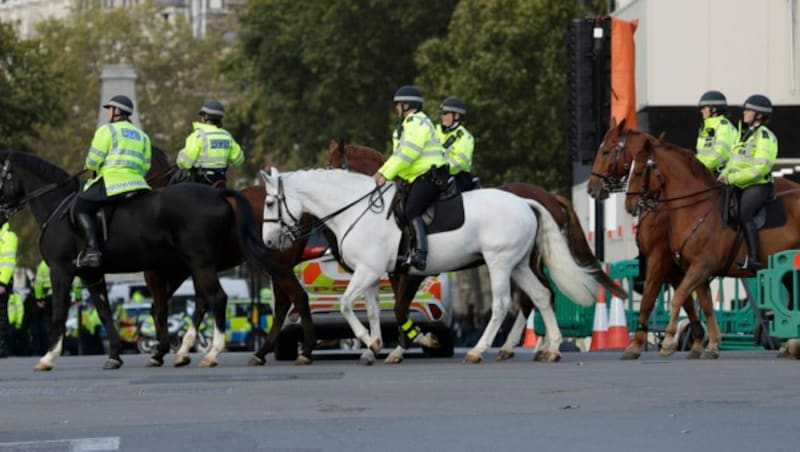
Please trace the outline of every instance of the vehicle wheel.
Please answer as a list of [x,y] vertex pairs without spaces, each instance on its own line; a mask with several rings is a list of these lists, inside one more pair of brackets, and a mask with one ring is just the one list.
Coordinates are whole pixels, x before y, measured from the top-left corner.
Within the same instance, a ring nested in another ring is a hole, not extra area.
[[260,331],[256,331],[249,334],[246,341],[246,349],[249,351],[258,351],[263,345],[267,341],[267,336],[264,332]]
[[280,332],[278,336],[275,351],[275,359],[281,361],[293,361],[297,359],[298,355],[298,344],[300,327],[294,328],[290,326]]
[[140,353],[148,355],[151,354],[157,343],[156,339],[152,339],[140,337],[137,341],[136,345]]
[[454,343],[452,334],[449,328],[442,328],[434,331],[434,333],[438,339],[440,344],[440,348],[434,348],[422,347],[424,353],[429,357],[442,358],[449,358],[454,356]]

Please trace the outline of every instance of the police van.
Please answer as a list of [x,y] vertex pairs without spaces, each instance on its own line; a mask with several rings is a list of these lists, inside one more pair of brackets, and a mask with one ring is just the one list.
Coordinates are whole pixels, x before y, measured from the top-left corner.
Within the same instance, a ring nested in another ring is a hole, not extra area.
[[[319,348],[350,348],[354,340],[351,329],[340,311],[340,300],[352,276],[336,259],[329,248],[327,241],[321,233],[315,232],[310,238],[303,255],[303,262],[295,266],[295,272],[301,284],[308,293],[310,308]],[[454,352],[454,343],[451,330],[452,318],[453,290],[449,273],[425,278],[410,306],[409,316],[424,332],[434,332],[441,345],[438,349],[423,348],[424,354],[434,357],[452,357]],[[379,298],[383,348],[393,347],[397,343],[398,327],[394,313],[394,297],[388,275],[384,275],[379,284]],[[298,353],[298,343],[303,339],[299,316],[293,307],[278,340],[275,358],[281,360],[294,360]],[[361,298],[354,303],[353,310],[363,325],[367,325],[365,301]]]

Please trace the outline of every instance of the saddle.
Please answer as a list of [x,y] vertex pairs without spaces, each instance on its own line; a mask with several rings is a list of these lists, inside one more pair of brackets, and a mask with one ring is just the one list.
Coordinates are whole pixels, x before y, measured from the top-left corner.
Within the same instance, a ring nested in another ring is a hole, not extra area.
[[[117,198],[113,198],[102,205],[98,210],[95,217],[101,231],[101,235],[100,240],[104,242],[108,240],[108,225],[111,221],[114,213],[120,201],[126,201],[149,192],[149,190],[138,190],[136,191],[128,192]],[[53,218],[63,218],[68,215],[69,222],[74,231],[77,226],[77,221],[75,216],[74,207],[77,199],[78,191],[67,196],[62,202],[54,211]],[[42,232],[46,228],[46,224],[42,228]]]
[[[422,217],[425,224],[425,228],[428,235],[455,230],[461,227],[464,223],[464,218],[463,199],[453,178],[448,179],[447,188],[442,192],[434,203],[423,213]],[[403,230],[405,239],[407,221],[404,209],[406,194],[403,190],[398,189],[392,202],[392,210],[397,225]]]
[[[774,192],[766,202],[757,212],[754,218],[755,224],[757,229],[767,229],[780,227],[786,224],[787,220],[787,216],[785,208],[783,204],[776,196]],[[734,194],[734,187],[729,186],[724,189],[718,208],[723,219],[724,224],[734,230],[738,230],[740,225],[738,221],[739,201],[738,197]]]

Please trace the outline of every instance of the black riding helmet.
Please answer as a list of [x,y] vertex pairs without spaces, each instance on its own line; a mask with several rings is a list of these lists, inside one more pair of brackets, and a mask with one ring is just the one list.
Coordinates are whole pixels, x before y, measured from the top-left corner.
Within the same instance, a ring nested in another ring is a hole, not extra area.
[[772,104],[770,99],[763,95],[757,94],[751,96],[747,98],[743,106],[744,109],[748,109],[762,114],[763,117],[770,117],[772,112]]
[[203,105],[198,114],[204,114],[207,116],[217,118],[223,118],[224,114],[224,109],[223,105],[219,101],[213,100],[207,100]]
[[467,112],[466,106],[464,101],[459,98],[454,96],[450,96],[443,100],[440,106],[440,113],[451,112],[456,113],[462,116],[466,116]]
[[412,85],[406,85],[399,88],[394,95],[393,100],[396,103],[407,103],[411,108],[422,109],[423,103],[423,96],[420,90],[416,87]]
[[711,90],[704,93],[699,100],[698,105],[700,108],[705,107],[710,107],[712,114],[725,112],[727,108],[727,100],[723,93],[715,90]]
[[129,115],[133,114],[134,108],[133,101],[132,103],[131,99],[124,95],[115,95],[102,105],[103,108],[111,108],[113,107],[118,109],[125,115]]

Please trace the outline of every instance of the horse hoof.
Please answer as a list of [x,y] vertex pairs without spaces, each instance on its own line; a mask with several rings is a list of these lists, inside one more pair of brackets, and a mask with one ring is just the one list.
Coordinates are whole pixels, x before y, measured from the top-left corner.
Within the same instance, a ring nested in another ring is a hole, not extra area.
[[123,361],[116,359],[110,358],[108,359],[107,359],[103,366],[104,371],[105,370],[111,370],[118,369],[123,365]]
[[509,350],[501,349],[498,353],[496,357],[496,361],[500,361],[509,359],[514,358],[515,354],[513,350]]
[[40,361],[34,366],[34,371],[50,371],[54,368],[52,364],[47,364]]
[[719,354],[717,351],[707,350],[700,354],[700,358],[703,359],[717,359],[719,358]]
[[174,367],[182,367],[190,364],[191,362],[191,357],[187,355],[176,355],[174,363]]
[[371,354],[365,354],[360,356],[359,362],[361,365],[370,366],[374,364],[375,362],[375,357],[374,355],[370,353]]
[[380,352],[381,346],[381,342],[379,339],[375,339],[370,345],[369,348],[373,353],[377,354]]
[[298,355],[298,356],[295,361],[295,365],[309,365],[312,363],[312,359],[304,355]]
[[636,360],[640,358],[641,353],[637,352],[629,351],[625,351],[622,355],[620,359],[623,360]]
[[163,359],[151,356],[148,361],[147,363],[147,367],[159,367],[163,366]]
[[800,359],[800,340],[796,339],[791,339],[786,342],[786,351],[790,356],[795,358]]
[[463,363],[470,364],[477,364],[482,362],[482,356],[479,354],[468,352],[465,356],[463,360]]
[[702,355],[702,352],[695,351],[691,349],[687,355],[687,359],[700,359]]
[[210,368],[217,367],[219,364],[218,360],[215,358],[204,357],[198,365],[198,367],[205,368]]
[[402,362],[403,361],[403,357],[397,355],[391,354],[385,359],[385,363],[390,364],[398,364]]
[[675,351],[674,349],[670,349],[662,348],[659,352],[659,354],[663,357],[668,357],[675,353]]
[[253,367],[258,366],[264,366],[266,362],[265,359],[255,355],[251,356],[248,362],[248,365]]
[[545,359],[545,352],[540,350],[534,354],[533,361],[541,361]]

